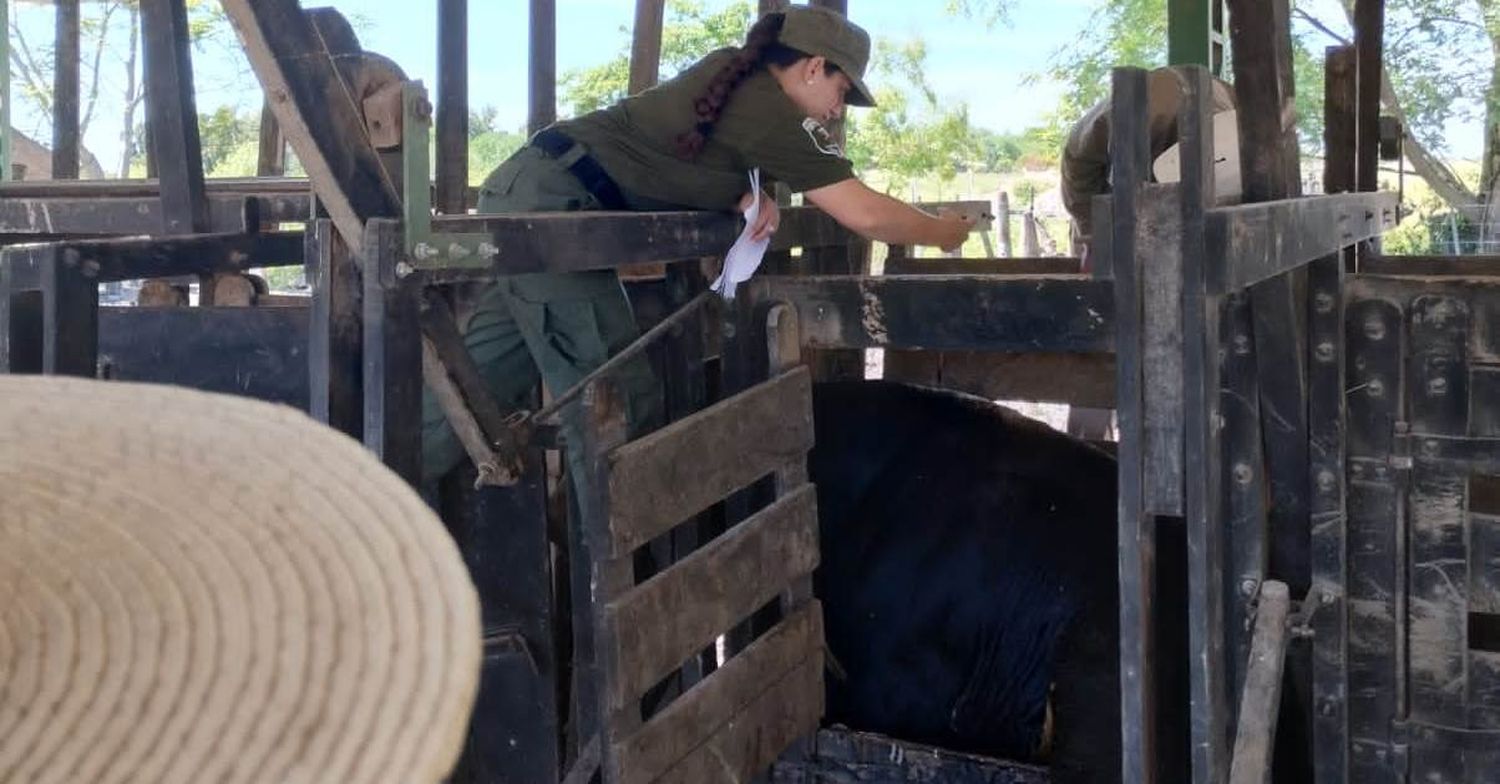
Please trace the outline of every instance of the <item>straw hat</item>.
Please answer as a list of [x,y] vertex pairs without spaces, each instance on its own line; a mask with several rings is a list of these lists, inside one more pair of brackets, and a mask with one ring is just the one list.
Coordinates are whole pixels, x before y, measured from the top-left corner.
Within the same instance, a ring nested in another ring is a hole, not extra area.
[[435,782],[449,772],[459,752],[477,685],[480,644],[478,600],[455,545],[419,497],[355,442],[286,407],[177,388],[60,378],[0,376],[0,782]]

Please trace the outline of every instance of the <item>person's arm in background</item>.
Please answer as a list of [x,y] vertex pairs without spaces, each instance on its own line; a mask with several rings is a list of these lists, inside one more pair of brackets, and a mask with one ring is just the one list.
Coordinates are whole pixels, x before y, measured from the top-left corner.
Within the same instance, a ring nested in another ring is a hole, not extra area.
[[920,245],[935,246],[947,251],[961,246],[972,229],[972,223],[956,214],[932,215],[899,200],[873,190],[857,179],[851,178],[830,185],[806,191],[805,199],[833,217],[840,225],[867,239],[899,245]]

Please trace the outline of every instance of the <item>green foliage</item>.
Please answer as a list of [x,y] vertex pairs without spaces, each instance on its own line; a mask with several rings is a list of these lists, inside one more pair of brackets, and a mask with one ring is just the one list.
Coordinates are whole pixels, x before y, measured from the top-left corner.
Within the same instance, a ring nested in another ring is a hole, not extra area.
[[497,167],[524,144],[526,138],[518,133],[509,133],[502,131],[486,131],[470,138],[468,150],[469,181],[471,185],[479,185]]
[[[702,0],[668,0],[663,29],[660,75],[663,80],[670,78],[712,51],[740,45],[753,17],[753,6],[748,0],[736,0],[718,12],[708,12]],[[621,27],[622,42],[618,54],[608,62],[590,68],[569,70],[560,79],[560,98],[570,114],[576,115],[606,107],[626,96],[629,78],[629,31]]]
[[[245,176],[254,175],[258,152],[259,122],[259,113],[238,115],[232,107],[222,106],[211,113],[199,115],[199,130],[204,172],[209,176]],[[244,152],[249,152],[247,168],[244,159]],[[230,170],[220,175],[221,168]]]
[[877,107],[851,117],[848,123],[847,151],[857,170],[863,172],[879,169],[891,177],[890,185],[897,188],[913,178],[932,173],[944,182],[952,179],[960,168],[984,156],[969,123],[967,107],[963,104],[945,105],[925,76],[926,46],[919,38],[899,45],[883,40],[877,41],[871,71]]

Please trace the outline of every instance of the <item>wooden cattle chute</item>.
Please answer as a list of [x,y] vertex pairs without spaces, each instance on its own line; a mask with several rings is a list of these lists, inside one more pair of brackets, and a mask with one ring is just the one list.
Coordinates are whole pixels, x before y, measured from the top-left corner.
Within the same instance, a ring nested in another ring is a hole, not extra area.
[[[390,152],[370,142],[369,111],[350,97],[327,44],[294,0],[225,0],[268,95],[261,171],[278,172],[285,135],[312,177],[205,182],[198,158],[181,0],[146,0],[153,131],[155,181],[0,184],[0,342],[4,369],[166,381],[290,402],[366,443],[402,475],[415,479],[425,339],[467,404],[471,427],[496,444],[519,443],[520,481],[474,489],[473,474],[452,477],[436,495],[484,598],[486,669],[459,781],[552,781],[603,764],[608,782],[753,774],[819,718],[818,612],[806,579],[817,558],[805,477],[807,360],[815,379],[858,373],[863,348],[903,351],[938,382],[989,395],[1119,408],[1126,780],[1154,782],[1158,769],[1187,770],[1199,782],[1263,780],[1274,744],[1281,663],[1292,695],[1311,708],[1318,784],[1373,781],[1488,781],[1496,771],[1497,683],[1496,503],[1495,322],[1500,293],[1478,261],[1379,257],[1368,242],[1391,223],[1389,197],[1363,193],[1298,199],[1288,153],[1285,4],[1232,4],[1249,204],[1210,208],[1205,74],[1189,79],[1182,122],[1187,176],[1177,185],[1146,184],[1141,73],[1115,75],[1116,194],[1100,200],[1100,261],[1092,278],[1075,273],[1073,260],[894,260],[884,276],[863,276],[869,248],[816,210],[788,207],[764,271],[730,308],[694,312],[648,349],[667,389],[668,427],[625,442],[614,391],[603,377],[584,390],[596,492],[562,540],[573,568],[560,582],[577,597],[571,642],[559,633],[546,520],[545,429],[518,441],[464,359],[452,313],[433,291],[515,272],[664,266],[628,284],[643,326],[660,321],[706,288],[698,260],[721,255],[738,231],[732,217],[694,213],[467,216],[465,1],[441,0],[434,216],[414,221]],[[97,285],[116,280],[220,274],[304,262],[314,287],[312,301],[279,308],[100,309]],[[1379,67],[1380,2],[1359,3],[1356,46],[1329,54],[1329,192],[1373,190],[1373,94],[1355,95],[1355,73]],[[1192,654],[1152,650],[1152,611],[1183,596],[1154,583],[1157,531],[1177,527],[1188,537]],[[777,780],[873,769],[886,741],[826,731],[783,761]],[[556,3],[532,0],[531,127],[554,117]],[[496,251],[494,264],[417,263],[408,244],[416,235],[481,239]],[[661,2],[639,1],[631,89],[652,84],[660,43]],[[629,512],[664,471],[692,471],[693,502]],[[732,432],[761,453],[741,464],[680,458],[694,444]],[[1181,757],[1154,734],[1153,710],[1189,710],[1195,737]],[[1151,678],[1169,667],[1192,672],[1191,704],[1158,706]],[[69,111],[59,111],[59,173],[77,151]],[[974,777],[983,763],[953,755],[940,769]],[[633,569],[631,553],[649,539],[655,571]],[[803,694],[783,713],[764,708],[782,690]],[[751,569],[766,579],[729,584],[715,576]],[[994,780],[1034,781],[1040,773],[1019,768]],[[700,655],[719,636],[730,657]]]

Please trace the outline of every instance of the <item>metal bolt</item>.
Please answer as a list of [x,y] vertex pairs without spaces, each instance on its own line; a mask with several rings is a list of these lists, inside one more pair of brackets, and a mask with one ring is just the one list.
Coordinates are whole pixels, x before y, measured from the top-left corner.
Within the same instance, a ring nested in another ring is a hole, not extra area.
[[1383,465],[1375,467],[1375,477],[1382,480],[1387,479],[1389,475],[1389,467]]
[[1337,598],[1333,592],[1326,590],[1320,592],[1319,600],[1322,605],[1327,606],[1334,604]]
[[1352,476],[1356,478],[1362,478],[1365,473],[1364,465],[1356,463],[1351,466]]
[[1366,383],[1367,394],[1371,397],[1378,398],[1383,397],[1385,391],[1383,382],[1379,379],[1373,379]]
[[1317,312],[1322,313],[1327,313],[1332,311],[1336,302],[1332,295],[1325,293],[1317,293],[1314,300]]
[[1251,343],[1249,337],[1243,334],[1236,334],[1233,338],[1233,342],[1234,350],[1237,355],[1246,355],[1250,353],[1251,349]]
[[499,249],[493,244],[489,242],[481,242],[477,247],[477,251],[480,257],[487,260],[497,257],[499,253]]
[[1233,468],[1233,477],[1236,483],[1243,485],[1249,484],[1253,478],[1254,474],[1252,468],[1246,463],[1241,462],[1235,464]]
[[425,242],[419,242],[414,246],[412,254],[418,261],[424,261],[436,258],[440,255],[440,250]]
[[456,242],[449,244],[448,251],[449,258],[456,260],[466,258],[473,253],[468,248]]
[[1336,485],[1336,478],[1333,473],[1327,470],[1322,470],[1318,475],[1317,480],[1319,489],[1323,492],[1327,493],[1335,489]]
[[64,265],[68,267],[77,267],[80,261],[81,257],[78,251],[72,248],[66,248],[62,254]]
[[82,272],[85,277],[92,278],[97,277],[100,271],[100,264],[96,261],[91,259],[84,262],[82,268]]
[[1315,355],[1318,360],[1322,362],[1330,362],[1334,360],[1336,356],[1336,350],[1333,342],[1324,342],[1317,345],[1315,349]]
[[1377,317],[1371,317],[1366,320],[1364,326],[1364,330],[1367,337],[1372,340],[1381,340],[1385,337],[1386,329],[1384,322]]
[[1431,457],[1438,455],[1440,448],[1439,441],[1429,439],[1423,441],[1421,448],[1423,455]]
[[398,278],[404,278],[412,274],[417,270],[409,263],[404,261],[399,261],[395,267],[395,272]]
[[1242,595],[1246,598],[1250,598],[1254,596],[1258,590],[1259,584],[1257,580],[1248,578],[1242,580],[1239,587]]
[[1446,378],[1440,377],[1436,377],[1429,380],[1427,384],[1427,391],[1430,396],[1441,396],[1446,394],[1448,387],[1448,382]]

